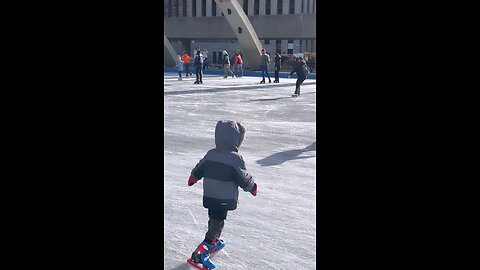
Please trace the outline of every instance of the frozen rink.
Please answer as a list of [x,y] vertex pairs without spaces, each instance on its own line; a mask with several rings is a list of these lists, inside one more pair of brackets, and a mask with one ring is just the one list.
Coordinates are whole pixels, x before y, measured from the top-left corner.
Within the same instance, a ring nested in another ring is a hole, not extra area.
[[295,88],[295,78],[280,78],[281,83],[259,84],[260,77],[226,78],[219,76],[205,76],[203,85],[193,85],[194,78],[184,78],[182,82],[177,80],[177,74],[165,73],[164,80],[164,268],[169,270],[192,269],[186,262],[195,248],[204,238],[208,225],[207,209],[202,206],[203,180],[191,187],[186,184],[192,169],[208,150],[215,147],[214,128],[218,120],[235,120],[245,124],[247,131],[245,140],[239,150],[245,161],[247,169],[258,184],[258,195],[254,198],[250,193],[240,190],[238,210],[229,211],[221,237],[226,243],[224,250],[212,256],[212,261],[217,265],[217,269],[233,270],[238,269],[316,269],[316,107],[316,89],[315,80],[306,80],[302,86],[300,98],[290,98]]

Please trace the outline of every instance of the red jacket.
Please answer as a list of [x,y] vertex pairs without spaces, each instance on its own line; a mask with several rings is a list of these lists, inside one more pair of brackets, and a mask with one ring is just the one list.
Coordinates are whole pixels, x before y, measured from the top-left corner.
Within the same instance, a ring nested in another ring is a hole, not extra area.
[[240,55],[238,54],[237,54],[234,59],[234,65],[239,64],[243,65],[243,61]]
[[190,61],[191,57],[187,54],[183,54],[181,57],[181,60],[185,63],[190,63]]

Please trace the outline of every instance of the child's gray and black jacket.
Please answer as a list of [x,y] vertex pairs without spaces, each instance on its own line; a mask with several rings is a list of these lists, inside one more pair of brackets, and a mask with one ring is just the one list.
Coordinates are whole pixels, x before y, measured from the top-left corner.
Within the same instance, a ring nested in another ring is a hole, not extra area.
[[241,124],[234,121],[219,121],[216,126],[215,133],[215,138],[216,148],[210,150],[199,162],[192,171],[191,175],[199,180],[203,177],[204,179],[203,187],[204,191],[203,198],[203,206],[206,208],[229,210],[235,210],[237,207],[239,191],[237,187],[241,187],[244,191],[249,192],[253,190],[255,182],[252,176],[247,172],[243,158],[237,151],[245,136],[245,128]]

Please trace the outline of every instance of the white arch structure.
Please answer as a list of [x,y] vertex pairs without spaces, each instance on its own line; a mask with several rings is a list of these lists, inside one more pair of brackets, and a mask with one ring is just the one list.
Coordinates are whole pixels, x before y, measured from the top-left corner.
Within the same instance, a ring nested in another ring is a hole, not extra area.
[[174,67],[176,64],[177,54],[171,43],[169,41],[165,34],[164,35],[164,65],[168,67]]
[[[258,37],[250,21],[237,0],[215,0],[216,4],[220,8],[238,40],[240,44],[241,51],[244,58],[244,62],[254,69],[258,69],[260,63],[262,46]],[[177,55],[173,47],[164,33],[164,64],[168,67],[173,67],[176,62]]]
[[245,59],[244,61],[248,62],[250,66],[254,69],[258,69],[260,63],[261,57],[261,50],[262,46],[258,37],[250,21],[242,8],[237,0],[215,0],[218,6],[222,11],[225,17],[232,28],[240,44],[242,53]]

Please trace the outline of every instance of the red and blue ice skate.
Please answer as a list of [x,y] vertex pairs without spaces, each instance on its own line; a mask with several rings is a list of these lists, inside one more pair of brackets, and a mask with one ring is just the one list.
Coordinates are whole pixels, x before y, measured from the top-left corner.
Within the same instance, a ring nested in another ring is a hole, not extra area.
[[210,270],[216,267],[210,259],[210,255],[214,254],[223,248],[225,244],[223,240],[217,240],[219,241],[214,241],[211,245],[205,242],[202,242],[192,254],[192,256],[187,261],[190,265],[200,270]]

